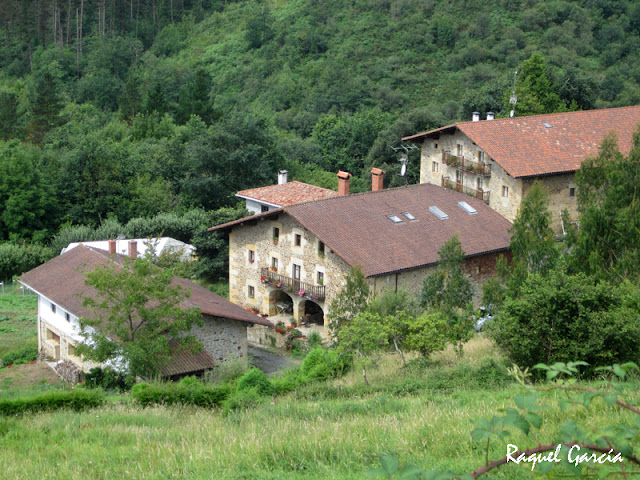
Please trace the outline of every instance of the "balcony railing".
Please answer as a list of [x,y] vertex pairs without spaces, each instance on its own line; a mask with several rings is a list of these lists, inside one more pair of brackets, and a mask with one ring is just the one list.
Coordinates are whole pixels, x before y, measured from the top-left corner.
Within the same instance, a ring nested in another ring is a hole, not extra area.
[[487,176],[491,176],[491,165],[487,163],[476,162],[471,160],[469,160],[462,156],[457,156],[443,150],[442,155],[442,160],[444,164],[464,170],[469,173],[472,173]]
[[284,291],[298,295],[302,294],[303,297],[307,297],[313,300],[325,301],[325,285],[315,285],[295,279],[294,278],[279,274],[264,266],[261,270],[261,282]]
[[442,176],[442,186],[445,188],[454,190],[482,200],[487,204],[489,204],[490,192],[465,186],[461,183],[458,183],[450,180],[448,176]]

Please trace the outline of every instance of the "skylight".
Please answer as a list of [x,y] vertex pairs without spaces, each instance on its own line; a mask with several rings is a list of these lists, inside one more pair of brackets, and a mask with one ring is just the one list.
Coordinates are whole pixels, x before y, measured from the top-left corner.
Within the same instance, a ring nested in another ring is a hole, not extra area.
[[396,215],[388,215],[387,218],[388,218],[394,223],[401,223],[402,221],[402,219]]
[[403,212],[403,214],[407,219],[411,221],[416,220],[415,216],[408,212]]
[[553,128],[553,126],[547,122],[545,121],[542,122],[542,123],[545,127],[549,129]]
[[435,215],[442,220],[446,220],[450,217],[437,207],[435,206],[431,206],[430,208],[429,206],[429,211]]
[[466,202],[465,201],[461,201],[457,203],[461,208],[465,210],[468,214],[473,215],[478,213],[478,211]]

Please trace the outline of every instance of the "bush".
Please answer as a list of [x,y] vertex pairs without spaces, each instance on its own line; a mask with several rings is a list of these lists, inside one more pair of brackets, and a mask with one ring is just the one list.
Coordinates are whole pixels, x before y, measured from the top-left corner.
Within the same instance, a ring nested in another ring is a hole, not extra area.
[[130,390],[135,380],[130,376],[117,372],[111,368],[108,367],[103,369],[99,367],[95,367],[85,374],[84,378],[86,386],[90,388],[102,388],[106,390],[111,390],[126,391]]
[[237,391],[225,404],[225,412],[236,410],[246,409],[254,407],[258,405],[264,401],[264,397],[260,392],[259,387],[251,387]]
[[292,391],[308,383],[309,379],[303,374],[300,368],[297,367],[288,369],[281,375],[274,378],[271,381],[273,388],[273,393],[277,395],[281,395]]
[[28,363],[36,360],[38,352],[38,347],[26,347],[7,353],[2,359],[3,365],[16,365]]
[[273,392],[273,386],[264,373],[259,368],[252,368],[239,378],[237,384],[237,392],[254,388],[262,396],[271,395]]
[[310,348],[313,349],[322,345],[322,338],[320,334],[316,331],[312,331],[307,338],[308,342]]
[[101,406],[104,402],[104,394],[99,390],[88,390],[78,388],[68,391],[51,391],[32,397],[2,400],[0,402],[0,414],[5,416],[65,409],[80,411]]
[[208,408],[220,406],[223,402],[229,396],[230,388],[222,388],[214,389],[203,384],[193,377],[186,377],[178,383],[171,382],[159,384],[139,383],[132,388],[132,395],[135,400],[143,406],[158,405],[190,405]]
[[523,285],[520,298],[507,300],[503,306],[499,321],[492,322],[488,330],[497,344],[513,362],[522,367],[532,367],[539,363],[552,364],[556,362],[569,362],[578,357],[590,364],[587,374],[592,372],[595,367],[637,360],[640,347],[640,327],[638,307],[640,292],[632,285],[613,286],[604,282],[598,282],[582,274],[570,275],[563,272],[553,272],[546,277],[535,274],[529,276]]
[[303,361],[301,370],[304,375],[311,379],[318,380],[323,380],[339,376],[348,368],[344,361],[335,350],[325,350],[321,347],[316,347],[310,351]]

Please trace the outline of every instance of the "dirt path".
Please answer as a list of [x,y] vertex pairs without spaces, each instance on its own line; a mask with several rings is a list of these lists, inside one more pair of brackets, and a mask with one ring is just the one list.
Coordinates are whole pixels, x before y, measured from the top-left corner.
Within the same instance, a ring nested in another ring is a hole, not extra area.
[[253,345],[249,345],[248,351],[251,364],[260,369],[267,374],[275,373],[291,367],[297,366],[300,364],[300,360],[294,359],[284,354],[275,353],[272,351]]

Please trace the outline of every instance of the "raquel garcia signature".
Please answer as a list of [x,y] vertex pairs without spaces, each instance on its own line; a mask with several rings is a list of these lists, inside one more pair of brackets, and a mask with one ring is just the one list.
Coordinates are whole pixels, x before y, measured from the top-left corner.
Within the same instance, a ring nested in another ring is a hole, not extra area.
[[[513,455],[518,453],[519,449],[516,445],[508,444],[506,453],[507,463],[512,462],[517,464],[524,463],[532,463],[532,472],[538,463],[548,462],[549,463],[558,463],[562,461],[560,455],[563,445],[559,443],[554,450],[546,453],[536,453],[528,455],[521,453],[515,457]],[[568,462],[577,466],[583,463],[589,463],[600,464],[624,462],[620,453],[611,456],[614,450],[612,449],[605,453],[598,454],[593,452],[580,454],[580,446],[574,445],[568,450],[567,457]]]

